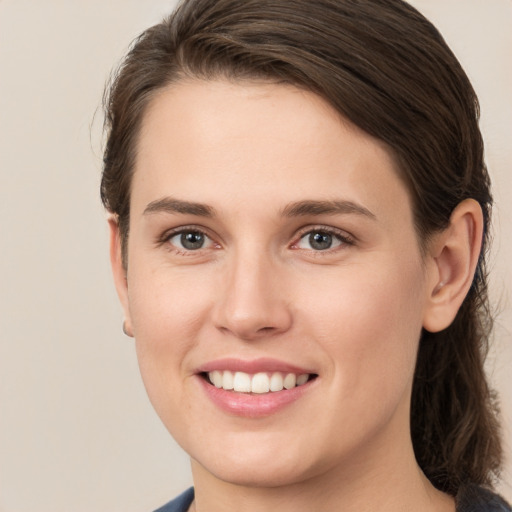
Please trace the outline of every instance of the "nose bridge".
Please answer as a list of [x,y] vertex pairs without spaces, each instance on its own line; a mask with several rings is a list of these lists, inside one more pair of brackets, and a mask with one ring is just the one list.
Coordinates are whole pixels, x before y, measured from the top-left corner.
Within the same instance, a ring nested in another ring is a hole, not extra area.
[[291,324],[291,313],[289,309],[282,284],[284,278],[283,271],[277,261],[268,251],[260,249],[249,248],[237,250],[231,257],[224,274],[225,280],[219,294],[219,298],[216,308],[216,323],[218,328],[243,339],[253,339],[287,330]]

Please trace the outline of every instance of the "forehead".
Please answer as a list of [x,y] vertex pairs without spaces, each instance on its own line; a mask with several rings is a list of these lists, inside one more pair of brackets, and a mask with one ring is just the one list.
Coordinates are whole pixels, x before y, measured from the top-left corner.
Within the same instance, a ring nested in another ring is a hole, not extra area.
[[139,139],[132,191],[133,207],[140,211],[148,203],[166,194],[211,204],[223,201],[260,204],[269,206],[271,202],[287,202],[306,198],[325,199],[346,196],[363,204],[374,203],[373,208],[394,207],[398,199],[409,208],[408,192],[399,177],[394,157],[384,143],[370,136],[343,118],[319,96],[289,85],[196,80],[180,82],[160,91],[151,101],[144,116]]

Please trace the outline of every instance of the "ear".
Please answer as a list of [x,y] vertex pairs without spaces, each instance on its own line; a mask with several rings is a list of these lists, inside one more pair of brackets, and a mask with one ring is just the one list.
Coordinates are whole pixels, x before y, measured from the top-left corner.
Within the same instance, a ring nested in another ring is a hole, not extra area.
[[430,332],[438,332],[448,327],[453,321],[471,286],[481,250],[483,231],[483,215],[480,205],[474,199],[467,199],[460,203],[453,212],[450,219],[450,225],[443,231],[434,237],[430,244],[428,257],[429,261],[427,266],[428,277],[427,302],[423,320],[423,327]]
[[113,215],[108,220],[110,235],[110,257],[115,286],[124,312],[125,320],[123,324],[123,331],[128,336],[133,337],[133,331],[129,306],[127,278],[126,270],[123,264],[121,245],[121,237],[117,220]]

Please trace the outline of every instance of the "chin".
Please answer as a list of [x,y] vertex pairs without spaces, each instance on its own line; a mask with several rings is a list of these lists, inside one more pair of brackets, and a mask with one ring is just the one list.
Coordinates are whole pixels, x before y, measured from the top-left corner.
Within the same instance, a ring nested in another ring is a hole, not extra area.
[[206,471],[218,479],[231,484],[245,487],[264,488],[280,487],[295,484],[305,480],[312,476],[296,464],[289,464],[279,461],[275,461],[257,464],[246,460],[233,463],[229,461],[218,462],[208,465],[199,463]]
[[233,439],[236,435],[229,436],[232,444],[224,444],[218,440],[212,440],[208,449],[197,450],[198,456],[194,456],[194,450],[187,450],[192,455],[193,463],[197,463],[202,469],[218,479],[228,483],[241,486],[270,488],[291,485],[307,480],[322,472],[314,460],[309,460],[306,456],[308,452],[306,446],[300,447],[300,443],[283,440],[280,435],[274,439],[268,434],[257,436],[251,435],[243,435],[244,441],[240,439],[233,444]]

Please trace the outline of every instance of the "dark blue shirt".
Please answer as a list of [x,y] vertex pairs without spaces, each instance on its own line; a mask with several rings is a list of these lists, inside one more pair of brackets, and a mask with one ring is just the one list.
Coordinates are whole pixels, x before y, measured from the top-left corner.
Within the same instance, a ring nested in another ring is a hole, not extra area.
[[[499,496],[487,490],[480,487],[471,485],[472,486],[466,486],[460,490],[456,498],[457,508],[457,512],[512,512],[511,507]],[[186,512],[194,499],[194,490],[192,487],[173,500],[154,512]]]

